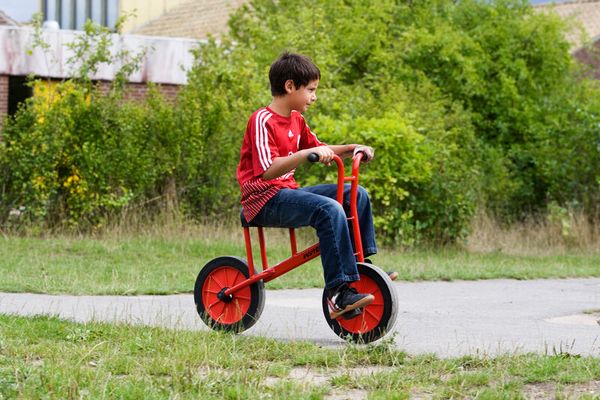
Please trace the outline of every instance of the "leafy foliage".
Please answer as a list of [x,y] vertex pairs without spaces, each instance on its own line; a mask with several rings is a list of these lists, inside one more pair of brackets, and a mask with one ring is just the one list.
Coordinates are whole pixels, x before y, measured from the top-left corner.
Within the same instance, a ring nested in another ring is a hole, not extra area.
[[[510,222],[549,207],[579,207],[592,217],[600,213],[600,169],[599,90],[597,82],[586,78],[570,54],[564,33],[570,28],[556,16],[534,11],[525,0],[464,1],[436,0],[421,1],[311,0],[253,0],[232,15],[229,34],[218,41],[213,40],[195,50],[196,62],[175,104],[167,104],[155,90],[144,103],[130,103],[122,99],[124,79],[140,58],[129,54],[108,55],[109,39],[90,25],[77,48],[82,52],[78,80],[59,85],[59,100],[45,103],[34,97],[7,123],[0,153],[3,192],[0,219],[6,220],[10,211],[25,205],[32,220],[55,224],[68,219],[72,224],[97,223],[110,213],[163,196],[168,204],[198,216],[217,215],[237,208],[238,192],[235,174],[241,140],[249,116],[255,109],[269,102],[268,67],[284,49],[309,55],[322,70],[318,101],[306,115],[312,129],[327,143],[363,142],[376,148],[376,160],[365,167],[363,182],[372,195],[378,228],[388,240],[409,245],[419,242],[449,243],[465,236],[476,207],[484,207]],[[125,67],[111,91],[103,96],[85,77],[101,62],[118,62]],[[305,183],[319,183],[333,173],[329,169],[313,167],[297,171]]]

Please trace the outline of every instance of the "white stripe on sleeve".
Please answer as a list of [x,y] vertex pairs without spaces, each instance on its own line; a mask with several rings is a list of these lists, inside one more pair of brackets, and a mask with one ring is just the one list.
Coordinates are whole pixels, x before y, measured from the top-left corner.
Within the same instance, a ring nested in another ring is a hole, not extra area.
[[256,116],[255,133],[256,131],[256,145],[259,157],[259,161],[263,169],[264,170],[268,169],[272,162],[271,158],[270,149],[268,145],[268,133],[265,126],[266,122],[272,115],[265,109],[262,110],[260,110]]
[[261,142],[263,154],[263,158],[261,160],[261,164],[264,170],[267,170],[271,166],[272,162],[272,158],[270,149],[269,144],[268,135],[268,131],[266,125],[267,121],[271,118],[272,114],[267,111],[262,114],[260,121],[261,127],[260,132],[261,130]]

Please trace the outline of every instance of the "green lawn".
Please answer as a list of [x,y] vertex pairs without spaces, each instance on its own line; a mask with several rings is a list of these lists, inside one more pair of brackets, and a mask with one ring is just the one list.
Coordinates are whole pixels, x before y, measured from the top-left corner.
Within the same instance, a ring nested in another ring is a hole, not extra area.
[[[88,294],[164,294],[191,291],[198,271],[209,259],[222,255],[244,256],[243,240],[238,233],[216,232],[206,228],[195,235],[186,234],[176,235],[143,234],[95,238],[60,236],[45,238],[6,236],[0,238],[0,291],[21,292]],[[404,252],[391,249],[383,249],[372,261],[386,270],[396,269],[403,280],[440,280],[510,278],[519,279],[585,277],[600,276],[600,254],[576,252],[541,256],[518,256],[499,253],[474,253],[461,250],[413,251]],[[316,260],[268,284],[267,288],[290,288],[321,287],[323,283],[320,261]],[[281,233],[268,233],[274,237],[269,242],[269,262],[277,262],[290,255],[287,240]],[[260,264],[257,253],[255,249],[255,263]]]
[[600,359],[566,354],[548,355],[509,355],[492,358],[469,356],[452,359],[442,359],[429,355],[413,357],[395,349],[390,341],[368,346],[349,345],[339,349],[330,349],[304,342],[280,342],[268,339],[224,334],[216,332],[195,332],[94,323],[78,324],[47,317],[26,318],[0,315],[0,398],[51,399],[83,398],[104,399],[124,398],[133,399],[197,398],[208,399],[320,399],[326,396],[353,393],[361,398],[379,399],[434,398],[524,398],[541,393],[543,398],[575,395],[580,398],[591,398],[590,389],[600,392]]

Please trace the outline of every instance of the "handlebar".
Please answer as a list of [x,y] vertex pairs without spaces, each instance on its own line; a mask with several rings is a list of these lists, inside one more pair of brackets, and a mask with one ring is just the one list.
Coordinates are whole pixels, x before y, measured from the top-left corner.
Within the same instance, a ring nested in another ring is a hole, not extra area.
[[318,162],[320,158],[318,154],[316,153],[311,153],[307,156],[307,160],[312,163]]
[[[312,163],[318,162],[320,159],[319,155],[316,153],[311,153],[307,156],[307,160]],[[359,151],[354,155],[353,159],[359,158],[359,161],[362,161],[362,159],[367,157],[367,153],[363,151]]]
[[[345,182],[350,181],[350,212],[352,223],[352,233],[355,240],[355,245],[357,260],[363,263],[364,257],[358,219],[357,201],[359,170],[362,159],[368,157],[365,152],[360,151],[354,155],[352,163],[352,172],[350,176],[345,176],[344,165],[342,159],[338,155],[334,155],[333,160],[337,166],[338,171],[336,200],[342,205],[344,204],[344,198]],[[316,153],[310,153],[307,157],[308,161],[313,163],[319,161],[320,156]]]

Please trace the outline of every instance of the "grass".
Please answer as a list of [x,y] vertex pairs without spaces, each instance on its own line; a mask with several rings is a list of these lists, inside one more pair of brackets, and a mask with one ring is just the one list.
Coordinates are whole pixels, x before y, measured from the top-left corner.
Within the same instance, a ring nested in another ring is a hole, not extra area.
[[468,356],[452,359],[439,359],[431,355],[413,357],[395,349],[390,341],[368,346],[349,345],[339,349],[331,349],[304,342],[280,342],[268,339],[224,334],[216,332],[196,332],[95,323],[79,324],[48,317],[29,318],[0,315],[0,398],[34,399],[39,398],[120,398],[161,399],[165,398],[240,399],[320,399],[329,396],[353,393],[360,398],[382,399],[435,398],[522,398],[541,393],[543,398],[576,395],[591,398],[590,390],[600,393],[600,359],[566,354],[544,355],[507,355],[494,358]]
[[[411,356],[396,349],[392,338],[367,346],[348,345],[342,348],[331,349],[304,342],[280,342],[269,339],[209,332],[176,331],[167,329],[96,323],[79,324],[48,317],[25,318],[0,314],[0,398],[105,398],[300,399],[345,398],[394,399],[419,398],[597,398],[600,394],[600,358],[578,356],[565,353],[542,355],[505,355],[493,358],[477,355],[441,360],[433,355]],[[245,255],[241,230],[224,225],[184,225],[158,225],[149,229],[113,229],[97,235],[0,236],[0,291],[87,294],[164,294],[191,291],[197,273],[209,259],[222,255]],[[372,261],[386,269],[397,269],[404,280],[440,280],[506,278],[522,279],[600,276],[600,255],[595,244],[584,249],[567,246],[520,246],[524,242],[520,233],[509,232],[492,240],[475,240],[463,249],[413,250],[383,249]],[[270,288],[303,287],[323,287],[321,263],[314,261],[266,285]],[[285,230],[268,230],[269,261],[281,260],[289,255],[289,244]],[[312,232],[299,232],[299,248],[313,242]]]
[[[1,236],[0,241],[0,291],[17,292],[88,294],[165,294],[191,291],[197,274],[203,265],[212,258],[223,255],[235,255],[246,258],[241,229],[219,226],[184,223],[180,225],[158,226],[150,230],[116,231],[94,236],[57,235],[41,237]],[[556,251],[511,253],[503,250],[451,249],[401,251],[397,249],[382,248],[379,254],[372,259],[375,264],[387,270],[398,270],[403,281],[511,278],[516,279],[590,277],[600,277],[600,252],[563,249]],[[323,287],[321,262],[316,260],[269,283],[267,288],[292,288]],[[282,260],[290,254],[286,230],[267,230],[269,261],[273,263]],[[310,230],[299,231],[299,247],[315,242]],[[260,265],[258,249],[254,248],[255,263]]]

